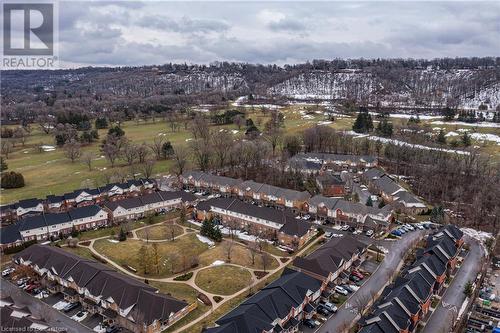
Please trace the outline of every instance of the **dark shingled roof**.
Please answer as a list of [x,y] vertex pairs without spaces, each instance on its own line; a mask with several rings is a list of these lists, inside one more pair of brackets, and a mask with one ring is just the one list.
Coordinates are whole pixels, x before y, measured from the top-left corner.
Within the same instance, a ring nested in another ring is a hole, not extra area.
[[282,225],[282,227],[278,230],[288,235],[301,237],[307,233],[311,226],[311,224],[307,222],[297,220],[289,210],[279,210],[267,207],[260,207],[235,198],[226,198],[222,197],[220,198],[214,198],[204,201],[198,203],[196,207],[198,210],[209,211],[214,207],[266,220]]
[[246,300],[237,307],[216,321],[219,326],[214,328],[210,328],[205,332],[216,333],[224,333],[228,332],[237,333],[253,333],[272,330],[274,326],[272,323],[278,318],[283,319],[290,313],[291,309],[296,307],[303,302],[308,291],[314,292],[318,291],[321,287],[322,282],[306,274],[287,268],[285,268],[281,277],[271,283],[256,294]]
[[132,319],[142,321],[149,325],[156,319],[162,321],[168,320],[171,313],[175,313],[186,307],[187,303],[166,295],[157,293],[157,289],[140,281],[118,272],[104,265],[91,260],[85,259],[56,247],[35,244],[14,256],[15,260],[22,259],[36,265],[40,268],[55,270],[56,274],[62,278],[67,279],[72,278],[79,287],[85,288],[93,295],[107,299],[111,298],[122,310],[134,306],[131,313]]
[[24,209],[36,207],[38,204],[42,203],[42,200],[40,199],[33,198],[31,199],[20,200],[17,204],[17,206],[22,208]]
[[298,268],[317,274],[326,278],[329,274],[337,271],[344,261],[351,259],[354,254],[363,252],[367,247],[365,244],[348,235],[340,238],[333,238],[315,251],[304,258],[302,257],[298,257],[293,261],[293,265]]
[[84,218],[94,216],[102,209],[99,206],[95,205],[90,205],[88,206],[80,207],[73,209],[68,212],[71,218],[74,219]]
[[19,225],[17,224],[11,224],[0,229],[0,236],[1,244],[7,244],[16,242],[21,240],[21,236],[19,232]]

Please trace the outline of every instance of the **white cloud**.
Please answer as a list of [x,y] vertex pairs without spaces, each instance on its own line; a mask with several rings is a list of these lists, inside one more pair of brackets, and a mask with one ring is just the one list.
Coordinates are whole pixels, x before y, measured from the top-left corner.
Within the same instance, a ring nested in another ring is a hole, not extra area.
[[257,63],[274,63],[301,62],[317,58],[350,57],[414,57],[497,56],[500,48],[500,3],[488,2],[396,2],[391,3],[355,2],[267,2],[60,2],[60,58],[66,66],[83,65],[135,65],[171,62],[208,63],[216,60],[241,61]]

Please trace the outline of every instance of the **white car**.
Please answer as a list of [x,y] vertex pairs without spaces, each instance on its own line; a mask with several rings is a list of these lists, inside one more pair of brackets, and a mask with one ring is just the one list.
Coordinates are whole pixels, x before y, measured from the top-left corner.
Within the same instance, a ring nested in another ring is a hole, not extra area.
[[84,320],[88,316],[88,312],[86,311],[80,311],[70,318],[78,322],[80,322]]
[[307,214],[303,216],[304,221],[305,220],[308,220],[312,217],[308,214]]
[[417,228],[420,230],[424,230],[424,229],[423,225],[419,224],[418,226],[417,224]]
[[348,294],[348,291],[343,288],[339,286],[335,286],[335,291],[345,296],[349,295]]
[[361,234],[363,232],[360,230],[356,230],[352,233],[356,235],[358,234]]
[[354,284],[347,285],[350,286],[348,287],[355,291],[359,290],[360,288],[360,287]]
[[369,230],[365,232],[366,236],[370,237],[374,234],[373,230]]
[[9,268],[8,268],[2,271],[1,274],[2,277],[5,277],[9,275],[15,271],[15,269],[11,267]]
[[332,234],[332,237],[338,238],[343,237],[343,234]]
[[342,232],[343,231],[345,231],[349,230],[349,226],[347,225],[345,225],[341,227]]
[[333,235],[333,233],[331,232],[326,232],[325,234],[325,238],[331,238]]
[[324,307],[331,312],[335,313],[338,310],[336,306],[333,304],[329,302],[327,302],[323,304]]

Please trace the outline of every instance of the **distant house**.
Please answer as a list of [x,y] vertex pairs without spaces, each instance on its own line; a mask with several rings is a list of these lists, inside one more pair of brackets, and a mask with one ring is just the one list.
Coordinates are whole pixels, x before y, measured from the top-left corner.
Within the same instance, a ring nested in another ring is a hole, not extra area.
[[305,203],[311,196],[307,191],[298,191],[274,186],[249,180],[245,181],[238,179],[214,175],[208,173],[197,171],[187,171],[179,178],[185,188],[196,189],[202,191],[207,191],[213,193],[218,193],[226,197],[233,196],[237,196],[245,200],[252,200],[270,206],[274,206],[284,208],[289,208],[296,212],[302,211]]
[[417,254],[417,259],[409,268],[405,269],[395,281],[384,289],[378,301],[373,306],[374,311],[357,322],[360,328],[359,333],[398,332],[413,332],[421,320],[428,314],[432,295],[437,294],[441,291],[445,280],[454,268],[454,260],[458,255],[460,248],[463,243],[462,238],[463,234],[456,226],[450,225],[428,237],[426,248]]
[[[300,153],[291,158],[289,162],[289,168],[296,170],[302,166],[307,166],[307,163],[314,163],[321,166],[320,171],[340,171],[344,170],[349,171],[363,170],[367,168],[372,168],[378,165],[377,160],[374,156],[347,155],[343,154],[317,153]],[[309,171],[304,173],[310,173]]]
[[255,182],[250,180],[241,183],[236,186],[237,194],[240,198],[255,201],[269,206],[273,206],[289,208],[296,212],[300,212],[304,210],[304,205],[310,197],[310,194],[306,191],[298,191],[274,186],[262,183]]
[[191,305],[167,295],[159,293],[156,288],[118,272],[102,264],[91,260],[85,259],[56,247],[39,245],[31,246],[14,256],[14,260],[16,264],[33,268],[35,272],[55,285],[50,288],[55,292],[62,292],[67,300],[81,302],[84,309],[92,315],[97,314],[101,316],[106,323],[118,325],[134,332],[153,333],[161,332],[196,307],[196,304]]
[[333,238],[312,253],[305,257],[298,257],[294,259],[293,264],[296,269],[328,283],[332,282],[335,283],[342,281],[341,273],[348,269],[356,262],[362,261],[366,257],[367,245],[350,236],[345,236],[340,238]]
[[235,198],[216,198],[198,203],[196,207],[196,217],[200,220],[211,217],[215,217],[224,225],[234,228],[247,231],[251,234],[260,236],[269,239],[277,239],[281,244],[293,247],[300,247],[314,235],[314,231],[311,225],[307,222],[296,219],[289,211],[257,206],[240,200]]
[[294,332],[298,331],[300,322],[305,319],[312,318],[315,313],[322,293],[326,286],[322,281],[292,269],[286,268],[280,277],[266,286],[257,293],[244,301],[237,307],[216,321],[217,327],[209,328],[203,332],[210,333],[238,333],[261,332]]
[[322,195],[328,197],[342,197],[346,195],[348,191],[348,187],[345,181],[343,181],[339,175],[324,174],[316,176],[316,184]]
[[46,211],[49,212],[60,212],[65,210],[65,200],[64,196],[48,195],[45,202],[46,206]]
[[375,192],[381,196],[384,202],[393,204],[394,208],[399,211],[411,214],[419,214],[428,210],[427,205],[419,198],[415,195],[411,193],[401,186],[391,177],[381,170],[375,168],[367,171],[362,175],[363,181]]
[[93,205],[73,209],[69,212],[49,213],[42,213],[38,215],[31,215],[24,217],[14,224],[1,228],[1,247],[5,248],[18,245],[25,241],[38,240],[44,240],[52,237],[58,237],[60,234],[67,235],[72,232],[73,226],[77,230],[81,231],[103,226],[107,225],[108,214],[98,206]]
[[93,205],[73,209],[69,212],[57,213],[46,213],[34,216],[29,216],[18,221],[20,235],[23,241],[34,240],[40,240],[47,239],[52,236],[56,237],[61,233],[64,235],[71,233],[73,226],[79,231],[86,230],[106,225],[108,218],[107,212],[106,212],[98,206]]
[[102,204],[104,208],[109,214],[110,219],[114,222],[143,218],[146,214],[160,212],[182,207],[185,204],[189,205],[195,202],[196,198],[192,194],[181,191],[159,191],[143,195],[122,199],[120,200],[108,201]]
[[320,220],[326,220],[339,225],[348,225],[366,230],[382,231],[387,229],[392,222],[393,218],[393,211],[390,205],[386,205],[381,209],[364,205],[360,203],[349,201],[339,198],[334,198],[317,195],[307,201],[306,206],[308,212]]
[[44,210],[43,200],[39,199],[28,199],[24,200],[20,200],[17,204],[16,207],[16,212],[18,217],[30,215],[36,215],[42,213]]

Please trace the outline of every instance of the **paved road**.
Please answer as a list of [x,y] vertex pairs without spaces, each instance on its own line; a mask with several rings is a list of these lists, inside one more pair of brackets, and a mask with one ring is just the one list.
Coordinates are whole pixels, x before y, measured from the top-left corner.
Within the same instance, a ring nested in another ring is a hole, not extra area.
[[365,304],[378,292],[382,290],[385,284],[397,268],[405,254],[414,244],[419,239],[426,234],[429,230],[418,230],[405,235],[401,240],[394,242],[385,258],[378,269],[365,283],[359,290],[355,293],[341,306],[336,314],[317,330],[317,332],[326,333],[342,332],[346,325],[350,325],[355,322],[359,313],[358,309],[358,305]]
[[16,305],[28,306],[33,315],[44,318],[49,325],[54,328],[66,330],[69,333],[92,333],[93,331],[79,323],[71,319],[62,313],[56,310],[49,305],[20,290],[17,286],[2,278],[1,281],[1,288],[2,296],[11,296]]
[[440,304],[431,316],[423,330],[424,333],[449,332],[453,323],[456,319],[458,312],[465,299],[465,296],[463,292],[465,284],[469,281],[474,281],[481,268],[481,260],[484,256],[484,251],[483,249],[476,240],[465,237],[470,246],[470,251],[444,295]]

